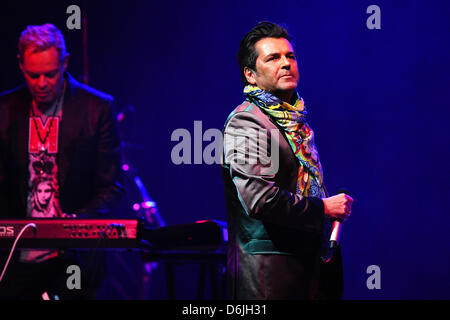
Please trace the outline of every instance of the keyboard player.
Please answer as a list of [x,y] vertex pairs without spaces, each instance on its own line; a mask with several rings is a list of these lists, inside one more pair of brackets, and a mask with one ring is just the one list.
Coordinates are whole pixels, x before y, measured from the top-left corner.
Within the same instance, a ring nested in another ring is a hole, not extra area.
[[[25,85],[0,95],[0,218],[107,217],[108,213],[121,197],[123,190],[121,183],[120,156],[120,144],[113,107],[114,101],[112,97],[76,81],[67,71],[69,58],[62,33],[52,23],[38,26],[29,26],[22,32],[18,44],[18,64],[24,76]],[[82,280],[95,279],[91,282],[83,282],[80,290],[69,290],[66,285],[68,265],[79,264],[83,273],[83,263],[82,252],[62,252],[48,247],[41,250],[29,249],[16,252],[0,285],[0,299],[41,299],[44,292],[51,298],[57,296],[61,299],[93,299],[102,276],[94,274],[89,275],[83,274]],[[2,267],[8,252],[4,252],[0,263]]]

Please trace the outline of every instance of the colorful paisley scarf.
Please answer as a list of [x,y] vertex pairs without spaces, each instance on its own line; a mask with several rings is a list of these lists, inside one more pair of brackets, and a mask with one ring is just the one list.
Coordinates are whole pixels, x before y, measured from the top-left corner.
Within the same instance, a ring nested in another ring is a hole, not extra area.
[[305,120],[307,112],[302,98],[296,92],[296,99],[293,105],[286,103],[270,93],[253,85],[247,85],[244,89],[244,93],[249,101],[255,104],[266,113],[270,115],[283,130],[286,137],[295,155],[298,159],[300,163],[297,184],[297,193],[304,196],[325,197],[325,191],[323,185],[323,173],[317,149],[314,142],[314,133]]

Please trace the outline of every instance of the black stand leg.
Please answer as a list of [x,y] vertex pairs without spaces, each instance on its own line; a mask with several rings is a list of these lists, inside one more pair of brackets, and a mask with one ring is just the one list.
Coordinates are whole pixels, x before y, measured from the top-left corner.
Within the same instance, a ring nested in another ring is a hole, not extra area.
[[200,270],[199,271],[198,281],[197,288],[197,299],[200,300],[204,299],[205,286],[206,280],[206,272],[207,272],[205,263],[200,263],[199,266]]
[[173,264],[168,262],[165,263],[166,282],[168,298],[170,300],[175,300],[176,298],[176,292],[174,274]]

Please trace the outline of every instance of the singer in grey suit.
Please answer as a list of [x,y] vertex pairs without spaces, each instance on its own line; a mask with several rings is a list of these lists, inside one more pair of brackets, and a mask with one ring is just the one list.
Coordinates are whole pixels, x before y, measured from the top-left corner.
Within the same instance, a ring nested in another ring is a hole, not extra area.
[[[229,240],[227,269],[230,283],[230,294],[232,299],[338,299],[342,297],[343,283],[341,256],[339,248],[329,263],[323,263],[321,258],[329,231],[327,227],[332,218],[347,219],[351,211],[352,198],[345,195],[328,196],[321,179],[321,169],[314,144],[312,132],[304,119],[303,101],[296,92],[298,73],[296,58],[286,30],[280,26],[269,22],[259,24],[248,33],[241,42],[238,57],[246,101],[235,109],[229,116],[224,126],[224,144],[222,169],[226,203]],[[301,159],[305,155],[311,159]],[[293,146],[298,146],[294,153]]]

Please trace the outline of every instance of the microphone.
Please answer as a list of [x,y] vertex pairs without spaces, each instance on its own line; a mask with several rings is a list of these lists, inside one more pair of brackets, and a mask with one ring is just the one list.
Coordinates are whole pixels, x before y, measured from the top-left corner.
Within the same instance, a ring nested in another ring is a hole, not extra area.
[[[328,262],[330,261],[339,243],[342,227],[343,221],[340,219],[334,219],[333,221],[331,233],[328,245],[328,254],[326,258],[322,257],[323,261],[327,263]],[[351,194],[345,189],[342,188],[338,190],[337,194],[339,194],[343,193],[349,195]]]

